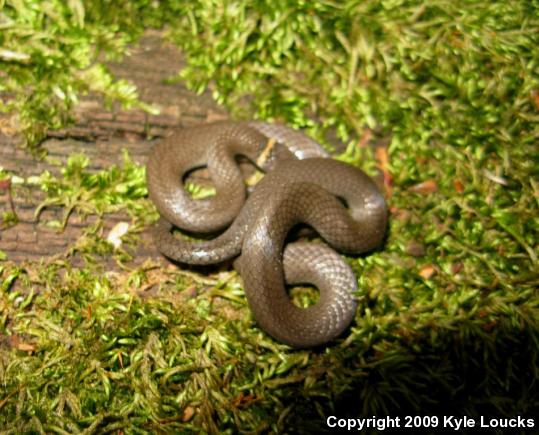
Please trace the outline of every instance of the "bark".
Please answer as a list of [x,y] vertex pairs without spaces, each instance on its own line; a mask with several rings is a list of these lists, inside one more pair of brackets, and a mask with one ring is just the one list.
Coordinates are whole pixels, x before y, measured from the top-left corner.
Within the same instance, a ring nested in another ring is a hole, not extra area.
[[[98,171],[122,162],[122,149],[127,149],[132,159],[143,165],[154,142],[168,133],[170,127],[183,126],[227,118],[226,112],[215,104],[209,94],[198,95],[189,91],[180,83],[166,84],[165,79],[177,73],[183,65],[181,54],[177,48],[162,41],[158,32],[149,32],[123,61],[109,66],[116,77],[130,80],[137,85],[142,100],[157,105],[162,112],[158,115],[149,115],[141,110],[106,109],[98,97],[91,95],[83,99],[75,111],[76,122],[73,126],[59,131],[51,131],[42,146],[47,152],[47,158],[40,158],[20,147],[20,138],[12,135],[6,118],[0,120],[0,167],[14,176],[23,178],[41,174],[45,169],[57,175],[62,166],[51,162],[65,163],[71,153],[85,153],[90,159],[89,171]],[[65,209],[57,207],[47,207],[40,216],[39,222],[35,222],[34,214],[39,203],[46,197],[38,187],[5,182],[0,185],[0,214],[12,211],[16,213],[20,223],[7,228],[0,228],[0,250],[7,254],[8,259],[16,262],[37,261],[50,261],[59,256],[63,256],[73,248],[86,227],[97,221],[94,215],[85,220],[75,214],[71,216],[66,227],[62,233],[43,224],[53,219],[61,220]],[[148,258],[159,258],[159,254],[153,246],[148,231],[144,231],[134,253],[137,264]],[[111,214],[105,216],[101,233],[104,238],[115,224],[130,219],[124,214]],[[76,263],[81,257],[70,256]],[[106,263],[115,262],[105,258]]]

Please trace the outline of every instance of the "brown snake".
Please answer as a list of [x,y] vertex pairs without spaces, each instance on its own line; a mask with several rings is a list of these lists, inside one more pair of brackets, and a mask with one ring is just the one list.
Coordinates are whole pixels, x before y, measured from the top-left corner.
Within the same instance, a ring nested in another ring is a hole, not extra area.
[[[357,281],[350,268],[335,251],[322,243],[306,242],[286,243],[288,234],[299,224],[309,225],[332,247],[345,253],[356,254],[372,250],[382,243],[387,224],[387,208],[383,197],[374,183],[364,172],[350,165],[331,159],[316,142],[299,132],[284,126],[257,122],[222,122],[176,130],[174,134],[153,148],[147,166],[148,193],[161,215],[154,232],[156,246],[166,256],[176,261],[189,264],[213,264],[241,255],[235,263],[240,272],[249,304],[259,325],[273,337],[294,347],[303,348],[324,344],[342,333],[353,319],[356,307],[353,292],[357,290]],[[237,157],[242,156],[254,162],[268,143],[268,137],[277,140],[263,178],[248,197]],[[188,172],[201,166],[207,166],[217,194],[209,199],[193,200],[181,184]],[[304,283],[314,284],[320,292],[320,301],[308,308],[299,308],[291,302],[286,291],[285,282],[290,285]],[[175,237],[171,232],[173,226],[192,233],[209,233],[226,228],[220,235],[209,241],[189,241]]]

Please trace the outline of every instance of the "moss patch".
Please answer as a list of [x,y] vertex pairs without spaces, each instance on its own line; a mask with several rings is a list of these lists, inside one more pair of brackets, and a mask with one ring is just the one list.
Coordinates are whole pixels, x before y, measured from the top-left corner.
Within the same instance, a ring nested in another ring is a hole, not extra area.
[[[537,356],[539,336],[538,211],[537,155],[539,96],[539,11],[535,2],[437,1],[296,2],[196,1],[175,3],[116,2],[112,11],[99,2],[31,2],[5,2],[0,14],[1,93],[9,96],[2,108],[16,115],[29,142],[37,142],[45,130],[65,123],[77,95],[90,89],[90,82],[101,83],[101,93],[137,105],[135,90],[113,80],[96,61],[95,50],[118,56],[145,26],[167,25],[168,37],[181,46],[189,63],[180,76],[198,90],[211,85],[216,98],[241,116],[280,120],[305,129],[322,141],[333,130],[349,145],[340,159],[383,174],[391,211],[389,236],[384,247],[371,255],[349,260],[358,274],[362,301],[350,331],[331,347],[309,351],[294,351],[269,339],[253,322],[236,273],[222,269],[199,274],[177,268],[161,270],[151,263],[116,273],[108,273],[92,262],[78,269],[63,261],[22,266],[0,262],[0,380],[6,392],[0,394],[0,424],[8,433],[199,432],[315,431],[325,428],[326,416],[380,416],[401,413],[508,417],[539,414]],[[145,222],[148,217],[142,169],[132,164],[90,177],[80,158],[74,158],[59,179],[40,177],[50,203],[61,204],[67,212],[102,214],[124,207]],[[377,138],[383,144],[375,149],[364,145]],[[97,81],[84,74],[97,74]]]

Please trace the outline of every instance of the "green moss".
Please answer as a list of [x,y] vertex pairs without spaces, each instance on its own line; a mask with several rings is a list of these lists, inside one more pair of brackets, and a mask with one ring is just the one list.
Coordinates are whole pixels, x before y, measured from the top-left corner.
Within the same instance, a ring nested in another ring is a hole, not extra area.
[[71,110],[78,102],[80,95],[91,91],[101,95],[107,104],[117,100],[125,107],[137,106],[153,111],[151,107],[138,101],[136,87],[124,80],[115,80],[101,61],[101,53],[107,59],[118,58],[125,50],[128,43],[133,42],[143,29],[139,21],[138,8],[141,2],[132,5],[126,1],[114,2],[113,6],[106,2],[86,2],[79,0],[67,2],[56,0],[39,1],[35,0],[12,1],[8,0],[0,2],[0,67],[0,111],[16,114],[18,129],[23,133],[28,144],[35,145],[45,138],[47,129],[62,127],[71,121]]
[[[32,56],[1,61],[11,76],[0,87],[15,96],[6,109],[16,112],[30,141],[43,136],[43,130],[63,123],[75,98],[50,98],[56,86],[67,96],[86,92],[89,79],[81,73],[93,60],[93,48],[118,57],[145,25],[167,25],[169,38],[180,45],[189,63],[180,76],[199,91],[213,81],[214,97],[240,116],[276,119],[305,129],[324,142],[327,131],[334,130],[349,145],[340,158],[374,173],[378,166],[385,172],[391,213],[386,246],[371,255],[348,260],[358,274],[362,302],[350,331],[332,346],[311,351],[294,351],[273,341],[256,327],[245,300],[238,275],[225,269],[199,273],[174,268],[162,270],[154,263],[107,274],[95,260],[78,269],[63,261],[18,267],[7,261],[0,262],[0,329],[12,348],[0,344],[0,380],[6,391],[0,398],[0,427],[9,427],[8,433],[43,432],[131,433],[164,432],[311,432],[324,428],[327,415],[366,416],[403,413],[480,416],[537,415],[539,320],[537,140],[539,15],[536,2],[447,1],[317,2],[220,1],[163,2],[158,9],[146,2],[82,3],[6,2],[1,14],[8,31],[0,34],[0,47]],[[35,180],[48,194],[43,206],[62,206],[66,220],[73,213],[100,215],[125,209],[141,227],[156,218],[147,201],[143,170],[126,159],[124,166],[93,174],[86,170],[87,159],[74,156],[58,178],[45,173]],[[132,88],[124,94],[102,67],[95,67],[104,81],[103,93],[136,103]],[[91,227],[87,229],[85,256],[110,255]],[[369,136],[388,144],[380,156],[358,139]],[[314,292],[298,292],[301,303],[308,303]],[[28,93],[28,83],[41,83]],[[194,187],[193,194],[210,193]]]
[[37,220],[43,209],[50,206],[59,206],[65,209],[64,217],[61,223],[57,223],[63,228],[66,224],[70,215],[74,210],[83,215],[101,215],[115,212],[121,209],[126,211],[134,217],[144,218],[148,215],[146,203],[141,201],[147,194],[144,169],[132,162],[124,149],[123,163],[121,167],[113,165],[107,170],[92,173],[86,170],[90,160],[84,155],[74,155],[70,156],[65,167],[61,169],[61,177],[56,177],[47,171],[29,181],[33,184],[37,184],[47,194],[47,198],[36,208],[35,215]]

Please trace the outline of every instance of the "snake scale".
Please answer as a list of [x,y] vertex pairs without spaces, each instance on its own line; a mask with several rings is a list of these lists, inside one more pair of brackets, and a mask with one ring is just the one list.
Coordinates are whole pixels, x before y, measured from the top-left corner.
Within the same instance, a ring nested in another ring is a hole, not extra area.
[[[385,200],[373,181],[362,171],[348,164],[331,159],[319,144],[298,131],[281,125],[258,122],[235,122],[226,121],[175,130],[173,134],[152,149],[147,165],[147,182],[150,199],[154,202],[161,216],[154,229],[155,243],[162,254],[178,262],[197,265],[214,264],[239,256],[235,263],[243,279],[246,296],[257,323],[274,338],[296,348],[312,347],[326,343],[341,334],[348,326],[355,315],[356,303],[353,294],[357,289],[357,281],[351,269],[332,248],[344,253],[357,254],[372,250],[381,244],[387,227],[387,209]],[[205,165],[217,192],[212,198],[194,200],[182,186],[187,173]],[[249,196],[238,161],[240,156],[254,163],[266,147],[270,138],[276,141],[263,168],[265,175]],[[315,285],[320,293],[319,301],[311,307],[299,308],[290,301],[285,285],[303,284]],[[288,242],[289,233],[300,224],[310,226],[328,244],[302,241]],[[194,234],[222,232],[211,240],[194,241],[172,235],[173,226]]]

